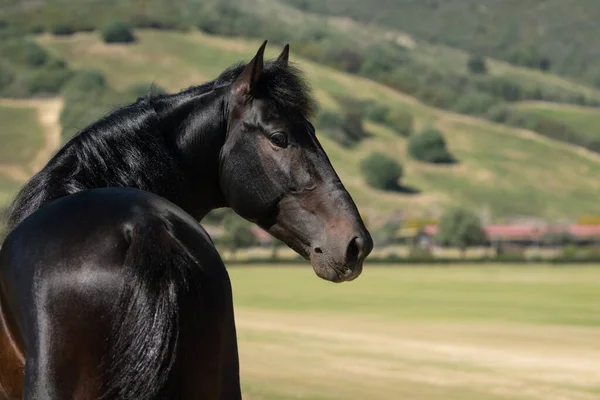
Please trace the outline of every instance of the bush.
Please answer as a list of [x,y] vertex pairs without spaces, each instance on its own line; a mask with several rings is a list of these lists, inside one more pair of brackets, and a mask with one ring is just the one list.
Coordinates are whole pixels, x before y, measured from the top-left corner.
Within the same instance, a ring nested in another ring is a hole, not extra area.
[[17,64],[29,67],[37,68],[42,66],[49,60],[49,56],[47,52],[35,42],[31,40],[20,37],[18,38],[13,38],[0,43],[0,59],[10,63]]
[[360,52],[356,50],[356,46],[352,43],[343,42],[337,39],[331,39],[331,38],[322,43],[324,60],[319,60],[338,69],[340,69],[352,73],[357,73],[361,68],[363,62],[363,58]]
[[447,149],[445,140],[441,132],[434,128],[427,128],[419,134],[411,137],[408,144],[408,152],[414,159],[430,163],[450,163],[455,161]]
[[346,147],[352,146],[364,139],[367,135],[364,129],[361,114],[355,111],[350,111],[343,115],[325,110],[319,112],[316,119],[316,124],[318,128],[323,130],[325,135],[339,144]]
[[468,69],[471,73],[476,74],[484,74],[487,72],[487,68],[485,60],[482,56],[474,55],[469,58],[467,65]]
[[82,70],[75,73],[72,78],[65,87],[65,91],[72,93],[76,93],[85,95],[95,91],[106,89],[107,85],[105,76],[101,72],[93,70]]
[[378,103],[372,102],[365,107],[364,116],[367,119],[377,123],[387,123],[387,118],[390,111],[389,107],[382,105]]
[[488,109],[486,114],[486,118],[493,122],[502,123],[506,122],[510,116],[511,111],[509,107],[505,104],[496,104]]
[[364,52],[364,61],[360,70],[360,74],[372,78],[378,78],[383,74],[391,73],[395,71],[400,67],[410,62],[410,55],[408,54],[408,50],[400,47],[393,43],[386,43],[382,44],[371,46]]
[[320,110],[316,118],[316,125],[321,129],[338,129],[342,127],[343,121],[343,116],[338,113],[326,110]]
[[357,143],[364,139],[367,135],[364,129],[360,113],[356,112],[349,112],[345,114],[342,126],[342,130],[347,138],[353,143]]
[[475,91],[477,92],[469,92],[460,97],[456,103],[452,108],[455,111],[462,114],[479,115],[485,114],[493,105],[497,103],[497,99],[493,96],[486,93]]
[[475,86],[480,90],[502,98],[507,101],[515,101],[527,98],[533,98],[537,96],[534,88],[525,88],[518,82],[510,78],[499,76],[484,76],[486,77],[481,77],[475,80]]
[[487,237],[482,228],[479,218],[473,213],[466,209],[459,208],[448,211],[440,220],[439,230],[435,238],[440,245],[458,247],[464,252],[469,246],[482,245],[487,242]]
[[407,111],[403,109],[398,108],[389,111],[386,116],[386,120],[389,126],[394,129],[395,132],[402,136],[408,136],[412,134],[414,120],[412,114]]
[[383,153],[377,152],[373,152],[360,162],[360,169],[368,185],[374,188],[382,190],[396,190],[399,186],[399,180],[401,179],[403,172],[402,166],[392,158]]
[[135,41],[136,39],[133,33],[129,24],[125,22],[121,21],[112,21],[105,24],[101,29],[101,34],[102,38],[105,43],[130,43]]
[[60,92],[62,88],[72,75],[71,71],[65,68],[54,68],[50,69],[37,70],[28,75],[25,79],[25,83],[29,94],[55,94]]
[[54,35],[59,36],[67,36],[72,35],[76,32],[73,26],[69,24],[58,24],[53,27],[52,32]]

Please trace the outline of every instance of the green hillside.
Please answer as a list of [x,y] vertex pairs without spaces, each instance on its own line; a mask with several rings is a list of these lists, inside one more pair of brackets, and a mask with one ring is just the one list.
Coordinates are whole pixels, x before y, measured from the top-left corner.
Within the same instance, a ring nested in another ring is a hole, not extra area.
[[[334,110],[340,107],[336,99],[340,96],[370,99],[395,108],[404,108],[413,113],[418,127],[433,123],[444,131],[451,151],[459,160],[459,164],[451,166],[432,166],[413,161],[406,154],[406,142],[387,128],[371,123],[367,127],[373,135],[355,148],[343,148],[321,135],[324,146],[359,205],[367,214],[384,213],[400,209],[411,215],[436,214],[451,203],[470,206],[477,210],[489,207],[495,217],[523,214],[553,217],[597,212],[595,197],[600,185],[596,178],[600,172],[600,159],[595,155],[548,140],[529,132],[519,131],[480,120],[434,109],[380,84],[307,61],[293,54],[293,58],[307,74],[322,107]],[[213,78],[224,68],[233,62],[251,57],[259,45],[259,41],[227,39],[198,33],[161,32],[149,30],[136,32],[138,42],[131,45],[107,45],[102,43],[96,34],[83,33],[67,38],[57,38],[49,35],[41,36],[37,42],[68,61],[73,68],[98,69],[105,73],[111,86],[119,89],[138,83],[153,81],[172,91]],[[405,164],[404,184],[420,192],[412,195],[373,190],[367,187],[359,173],[359,160],[373,150],[382,150]],[[270,45],[266,56],[274,57],[281,49]],[[568,164],[570,168],[556,168]]]
[[522,114],[536,116],[560,122],[579,134],[600,141],[600,109],[595,108],[565,105],[543,102],[523,102],[516,105],[516,109]]
[[0,121],[2,125],[0,130],[0,212],[7,205],[23,179],[28,176],[29,172],[24,171],[24,167],[32,161],[42,146],[43,142],[42,129],[37,119],[37,114],[34,108],[3,105],[0,99]]
[[597,22],[600,18],[600,2],[593,0],[515,0],[493,1],[461,0],[375,0],[371,1],[355,0],[282,0],[301,9],[332,15],[345,16],[376,25],[382,25],[402,30],[422,40],[443,44],[533,67],[547,68],[598,84],[600,80],[598,69],[600,62],[600,26]]
[[43,138],[41,128],[37,122],[37,114],[35,108],[14,107],[4,106],[0,102],[0,120],[2,124],[0,131],[0,165],[15,164],[22,164],[31,161],[43,143]]

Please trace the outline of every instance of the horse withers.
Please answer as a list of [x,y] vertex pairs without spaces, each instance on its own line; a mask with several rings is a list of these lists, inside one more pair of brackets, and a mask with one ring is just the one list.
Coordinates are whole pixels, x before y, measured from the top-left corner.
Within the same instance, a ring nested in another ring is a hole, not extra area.
[[233,65],[213,81],[169,95],[147,96],[106,116],[74,136],[18,193],[7,215],[10,231],[0,251],[0,395],[7,399],[240,399],[239,367],[231,287],[227,271],[209,236],[198,223],[212,209],[228,207],[281,240],[309,261],[318,277],[334,282],[350,281],[359,276],[373,243],[353,201],[331,165],[309,121],[314,111],[314,100],[299,71],[288,62],[289,45],[275,61],[263,63],[265,41],[251,62]]

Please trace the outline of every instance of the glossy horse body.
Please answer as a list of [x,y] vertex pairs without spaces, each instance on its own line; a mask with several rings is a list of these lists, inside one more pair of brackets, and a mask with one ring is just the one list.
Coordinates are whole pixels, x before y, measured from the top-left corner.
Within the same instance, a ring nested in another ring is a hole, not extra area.
[[77,134],[20,190],[9,212],[9,233],[0,251],[0,399],[240,399],[239,368],[231,287],[227,271],[212,242],[198,222],[212,209],[229,206],[240,216],[257,224],[309,260],[317,276],[335,282],[350,281],[361,274],[363,261],[372,249],[372,241],[348,192],[344,188],[317,139],[309,120],[313,107],[311,96],[298,71],[288,64],[288,45],[275,62],[263,63],[265,41],[251,62],[230,67],[214,81],[175,94],[144,98],[105,117]]

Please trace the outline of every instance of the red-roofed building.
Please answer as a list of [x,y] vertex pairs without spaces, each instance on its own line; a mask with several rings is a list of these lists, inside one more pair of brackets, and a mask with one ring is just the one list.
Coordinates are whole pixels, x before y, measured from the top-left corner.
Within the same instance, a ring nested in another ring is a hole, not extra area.
[[[522,245],[540,244],[551,235],[559,235],[570,236],[580,244],[600,243],[600,225],[568,225],[563,227],[541,226],[505,225],[485,225],[483,229],[492,245],[499,243],[508,243]],[[438,232],[438,225],[427,225],[422,228],[416,237],[421,243],[425,243],[427,238],[432,239]]]

